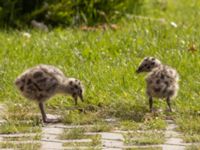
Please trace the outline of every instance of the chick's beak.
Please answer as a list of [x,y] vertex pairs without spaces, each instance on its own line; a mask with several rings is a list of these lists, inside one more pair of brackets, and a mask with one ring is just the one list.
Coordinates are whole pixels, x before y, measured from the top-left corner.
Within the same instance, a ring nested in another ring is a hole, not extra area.
[[136,73],[140,73],[139,67],[136,71]]

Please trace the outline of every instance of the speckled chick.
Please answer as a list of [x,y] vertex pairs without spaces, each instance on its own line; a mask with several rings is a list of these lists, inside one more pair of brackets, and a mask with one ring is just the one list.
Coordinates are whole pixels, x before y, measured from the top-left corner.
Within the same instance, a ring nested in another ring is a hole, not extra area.
[[178,82],[179,78],[179,76],[176,70],[166,65],[164,65],[157,59],[153,57],[145,57],[141,63],[140,64],[136,72],[139,73],[144,72],[148,72],[148,74],[146,78],[146,83],[147,85],[146,92],[149,98],[149,105],[151,113],[153,110],[153,97],[161,98],[165,98],[170,112],[171,110],[172,112],[170,101],[172,98],[176,96],[179,88]]
[[30,100],[34,100],[34,101],[38,102],[39,106],[42,116],[43,122],[48,123],[53,123],[61,121],[58,119],[51,119],[47,118],[44,107],[44,102],[49,99],[56,94],[60,93],[63,94],[67,94],[71,95],[74,99],[75,100],[75,104],[77,104],[77,102],[78,96],[83,102],[83,86],[80,81],[74,78],[67,78],[61,70],[55,67],[54,66],[41,64],[41,65],[36,66],[27,70],[23,73],[15,80],[15,84],[23,96]]

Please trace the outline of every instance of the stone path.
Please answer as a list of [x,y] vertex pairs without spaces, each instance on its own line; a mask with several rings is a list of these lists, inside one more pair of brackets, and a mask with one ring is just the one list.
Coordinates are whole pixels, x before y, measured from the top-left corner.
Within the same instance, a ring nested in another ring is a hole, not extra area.
[[118,133],[112,133],[102,132],[104,133],[100,133],[100,134],[102,138],[102,145],[103,149],[108,150],[106,149],[110,150],[108,149],[116,150],[120,149],[124,146],[123,141],[124,139],[122,134]]
[[166,137],[166,141],[162,147],[163,147],[163,150],[184,150],[186,145],[188,144],[182,142],[184,141],[179,137],[181,137],[181,133],[180,133],[174,130],[177,128],[177,124],[176,126],[173,120],[166,120],[166,121],[168,125],[166,129],[165,135]]
[[63,131],[63,129],[62,128],[58,128],[53,125],[44,125],[46,126],[42,128],[42,137],[41,142],[42,144],[41,149],[44,150],[58,150],[63,149],[62,144],[63,143],[58,140],[58,135],[60,135]]
[[[66,150],[74,149],[74,147],[71,143],[85,143],[86,145],[82,144],[84,145],[77,146],[76,144],[76,148],[81,149],[86,149],[90,148],[87,145],[92,142],[92,139],[88,138],[83,139],[67,140],[62,140],[58,137],[63,133],[63,131],[67,129],[68,130],[78,128],[88,128],[93,126],[91,125],[84,125],[78,126],[59,124],[46,124],[42,129],[41,135],[41,139],[39,140],[32,140],[27,138],[30,137],[34,137],[39,133],[29,133],[23,134],[25,133],[11,134],[0,134],[0,144],[5,143],[19,144],[20,143],[30,143],[32,144],[37,143],[41,144],[41,150],[61,150],[68,149]],[[187,143],[183,143],[183,140],[180,138],[182,134],[176,131],[176,126],[173,120],[166,120],[167,124],[167,127],[165,133],[165,138],[166,140],[164,144],[152,145],[129,145],[125,144],[125,140],[123,134],[129,133],[133,133],[136,131],[129,131],[115,130],[111,132],[86,132],[85,135],[99,135],[100,137],[100,146],[97,147],[97,149],[108,150],[118,150],[134,148],[161,148],[164,150],[183,150],[187,147],[185,146],[192,145]],[[26,137],[22,140],[7,140],[8,138],[12,138],[15,137],[15,138]],[[0,124],[6,121],[4,121],[4,120],[0,119]],[[0,111],[2,111],[4,107],[0,106]],[[152,131],[140,131],[143,132],[154,132]],[[9,148],[12,149],[16,149],[14,148]]]

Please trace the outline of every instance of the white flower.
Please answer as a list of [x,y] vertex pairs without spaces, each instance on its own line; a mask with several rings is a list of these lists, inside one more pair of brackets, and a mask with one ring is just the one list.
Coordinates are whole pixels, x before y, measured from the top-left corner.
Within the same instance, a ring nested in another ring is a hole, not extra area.
[[31,34],[27,32],[23,32],[22,35],[27,38],[30,38],[31,36]]
[[178,27],[176,23],[174,22],[169,23],[172,25],[170,26],[174,26],[172,27],[177,28]]

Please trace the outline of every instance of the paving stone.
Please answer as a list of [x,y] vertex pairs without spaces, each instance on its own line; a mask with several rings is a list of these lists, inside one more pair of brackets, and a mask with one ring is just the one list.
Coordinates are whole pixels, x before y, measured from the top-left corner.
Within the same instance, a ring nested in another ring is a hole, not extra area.
[[64,149],[62,147],[62,143],[60,143],[49,141],[44,141],[46,142],[42,141],[42,145],[41,150],[46,150],[53,149],[57,150],[58,149]]
[[17,134],[0,134],[0,137],[9,137],[7,138],[12,137],[28,137],[32,136],[30,137],[38,135],[41,133],[19,133]]
[[49,135],[50,137],[55,138],[56,135],[57,137],[57,134],[60,134],[64,131],[60,128],[56,128],[48,127],[43,127],[42,129],[42,133],[45,134]]
[[100,133],[102,137],[102,139],[115,140],[124,140],[123,135],[118,133],[111,133],[107,132],[104,132]]
[[75,143],[73,142],[82,143],[88,143],[93,141],[90,139],[75,139],[73,140],[62,140],[64,144],[65,143]]
[[6,120],[1,119],[0,122],[0,124],[6,123]]
[[177,125],[173,124],[169,124],[166,129],[167,130],[175,130],[177,127]]
[[103,149],[107,148],[115,150],[117,148],[123,147],[123,139],[124,139],[122,134],[116,133],[115,133],[104,132],[100,133],[102,137],[102,146],[104,147]]
[[112,132],[115,133],[120,133],[124,134],[125,133],[162,133],[166,131],[154,130],[130,130],[126,131],[120,130],[116,130]]
[[168,139],[167,140],[165,143],[168,144],[181,145],[183,142],[183,140],[179,138],[176,138],[172,137]]
[[94,126],[95,125],[68,125],[60,124],[57,124],[49,126],[46,127],[53,128],[60,128],[67,129],[80,128],[90,128]]
[[169,125],[170,124],[174,124],[174,121],[171,119],[166,119],[167,124]]
[[151,148],[160,148],[158,147],[162,148],[162,145],[123,145],[125,146],[111,147],[104,147],[104,149],[122,149],[120,150],[124,149],[122,150],[126,149],[137,148],[135,149],[140,148],[144,149]]
[[151,148],[159,148],[160,147],[161,149],[162,145],[158,145],[160,144],[156,145],[127,145],[120,148],[124,149],[137,148],[144,148],[142,149]]
[[[50,147],[44,148],[43,146],[44,149],[45,150],[45,149],[48,150],[46,149],[51,150],[67,150],[63,148],[57,148],[53,146],[54,147]],[[43,150],[43,149],[39,149],[42,150]]]
[[165,134],[166,140],[166,141],[163,145],[163,147],[162,145],[163,150],[184,150],[185,148],[185,146],[182,139],[178,137],[182,136],[181,135],[180,133],[176,132],[177,125],[175,124],[173,120],[166,120],[167,124],[168,124],[166,130]]
[[180,137],[181,135],[181,133],[174,131],[169,131],[169,130],[165,132],[165,136],[166,138],[175,137]]
[[0,111],[5,111],[6,109],[6,108],[5,104],[0,103]]
[[120,148],[109,148],[105,147],[107,148],[102,148],[102,150],[123,150]]
[[123,141],[119,141],[109,140],[102,140],[102,145],[103,147],[112,148],[119,148],[123,147]]
[[29,144],[34,143],[32,144],[36,143],[40,143],[42,141],[36,140],[29,140],[25,141],[1,141],[1,143],[6,143],[19,144]]
[[111,123],[116,123],[117,121],[117,119],[115,118],[109,118],[105,119],[106,122]]
[[[79,147],[75,146],[77,147],[69,146],[71,147],[64,147],[64,150],[78,150],[76,149],[81,150],[87,150],[91,148],[84,146],[77,146]],[[94,149],[100,150],[98,149],[102,147],[97,147],[99,148],[93,148],[93,150],[96,150]]]
[[58,142],[60,141],[56,139],[58,139],[58,135],[62,133],[63,131],[63,129],[61,128],[54,128],[53,125],[47,125],[47,126],[42,128],[42,137],[41,142],[42,146],[41,147],[42,150],[49,150],[50,148],[53,149],[60,149],[64,148],[62,146],[62,142]]
[[41,139],[42,142],[46,142],[59,143],[69,143],[74,142],[81,143],[79,142],[83,143],[81,142],[85,143],[92,142],[92,140],[90,139],[74,139],[64,140],[60,140],[52,139],[54,140],[50,139]]
[[185,148],[185,146],[171,145],[163,145],[162,148],[164,150],[184,150]]

